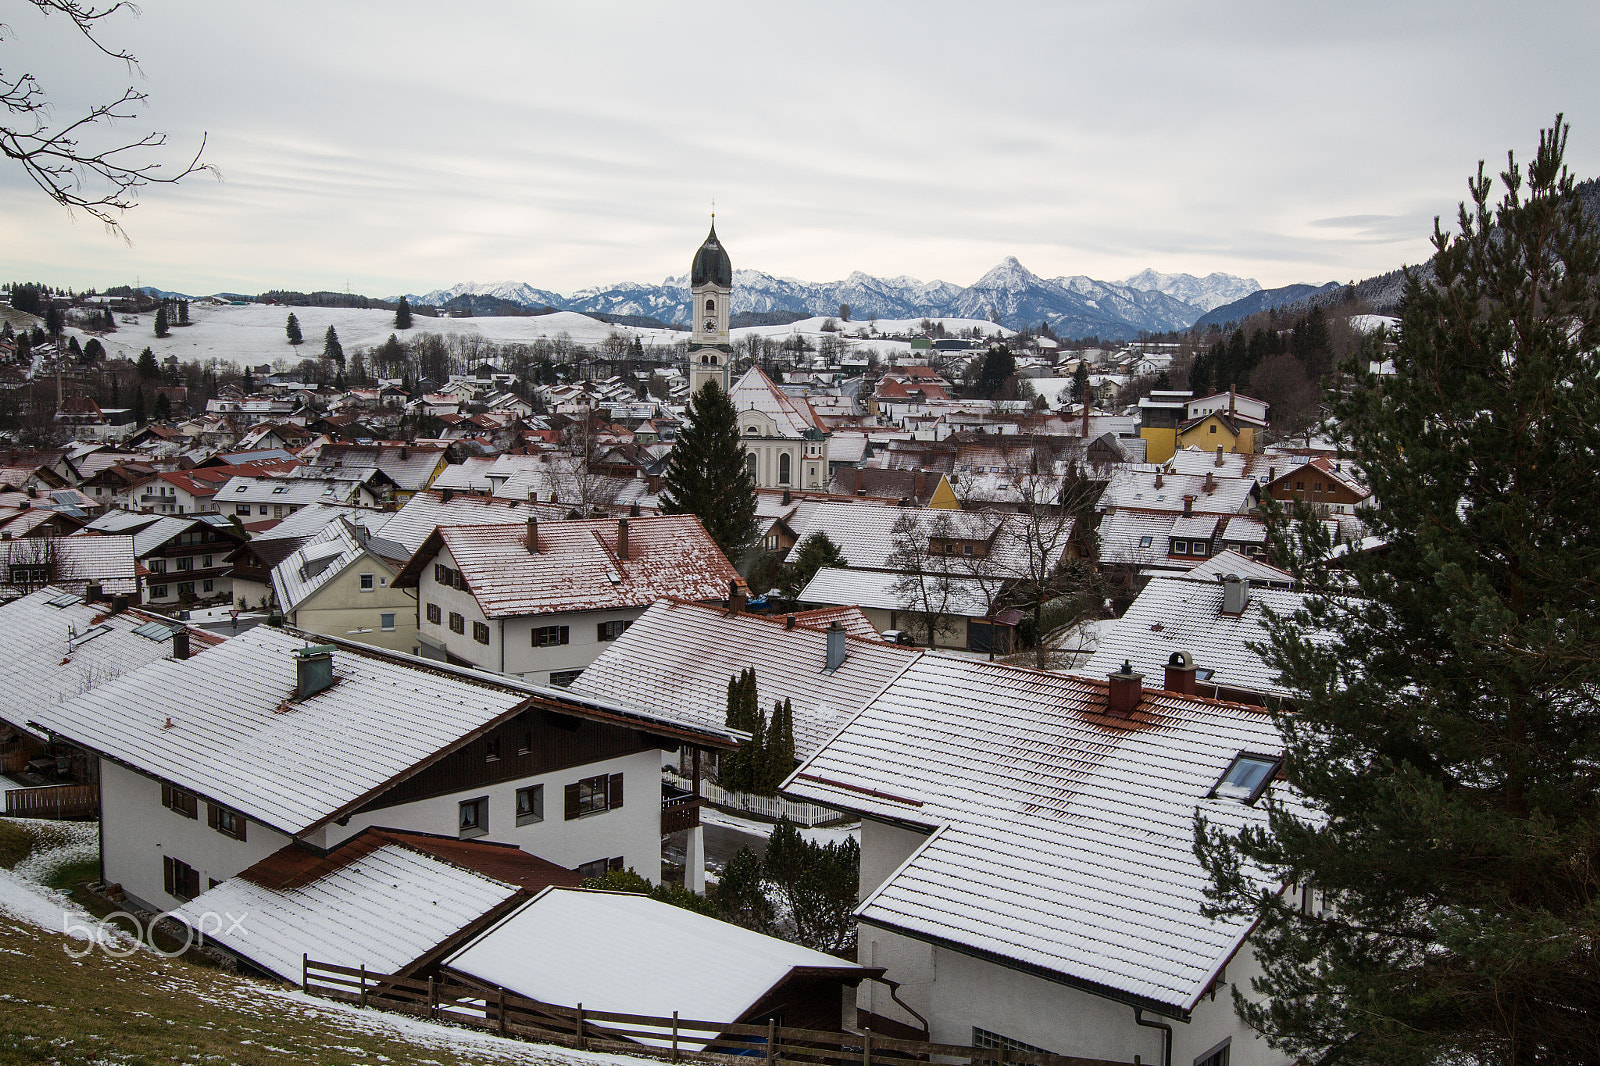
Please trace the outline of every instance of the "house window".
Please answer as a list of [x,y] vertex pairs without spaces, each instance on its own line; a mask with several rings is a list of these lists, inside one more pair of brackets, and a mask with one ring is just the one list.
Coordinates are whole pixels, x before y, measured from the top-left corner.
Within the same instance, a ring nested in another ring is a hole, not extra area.
[[197,819],[197,801],[194,795],[165,784],[162,787],[162,805],[170,810],[191,819]]
[[462,801],[459,805],[458,824],[459,836],[463,838],[482,836],[488,832],[488,797],[480,797],[472,800]]
[[544,816],[543,784],[524,787],[516,790],[516,825],[522,825],[542,821]]
[[187,864],[170,856],[163,856],[164,876],[164,888],[168,894],[180,899],[189,900],[200,894],[198,872]]
[[152,598],[165,598],[168,594],[168,587],[164,585],[151,586],[151,594]]
[[533,628],[531,635],[531,645],[535,647],[544,647],[569,644],[569,626],[544,626]]
[[380,626],[383,631],[393,631],[396,627],[396,613],[382,613],[380,616]]
[[223,834],[242,841],[246,838],[246,820],[242,815],[214,804],[208,804],[208,826]]
[[359,574],[360,591],[372,591],[375,587],[375,578],[374,574],[368,573]]
[[490,641],[490,633],[487,623],[474,621],[473,626],[473,637],[476,642],[487,645]]
[[449,630],[458,634],[464,633],[464,619],[463,615],[457,612],[451,612],[449,616]]
[[1148,535],[1143,535],[1139,541],[1139,547],[1144,548],[1149,548],[1152,544],[1152,536]]
[[213,557],[209,555],[203,557],[202,568],[207,569],[211,568],[213,565]]
[[177,592],[179,597],[193,597],[195,594],[194,582],[182,582],[177,584]]
[[202,583],[202,591],[206,593],[212,593],[214,590],[214,583],[212,579],[205,579]]
[[1295,483],[1295,489],[1298,491],[1303,490],[1305,485],[1304,481],[1297,480]]
[[1188,554],[1188,542],[1183,540],[1173,540],[1171,543],[1171,554],[1180,555]]
[[586,879],[603,877],[608,871],[620,871],[624,869],[624,857],[621,856],[601,859],[579,865],[576,869],[580,876]]
[[523,755],[531,753],[533,749],[533,734],[532,730],[524,730],[518,749],[518,754]]
[[1208,428],[1208,432],[1211,434],[1215,434],[1217,431],[1217,427],[1215,424],[1211,424]]
[[1190,543],[1190,553],[1197,556],[1205,556],[1209,554],[1209,542],[1205,540],[1197,540]]
[[1224,1040],[1221,1044],[1194,1060],[1194,1066],[1229,1066],[1230,1040]]
[[631,625],[631,620],[615,620],[598,623],[597,628],[597,640],[603,642],[617,640]]
[[778,474],[778,481],[782,484],[786,484],[790,482],[791,476],[791,457],[786,453],[779,455]]
[[147,567],[150,572],[157,574],[166,572],[166,561],[163,559],[152,559],[147,562]]
[[486,761],[498,761],[500,757],[500,742],[498,738],[487,738],[485,742],[485,755]]
[[554,687],[570,687],[582,673],[581,668],[572,670],[554,671],[549,675],[549,684]]
[[440,623],[441,619],[441,609],[439,605],[429,602],[426,606],[426,617],[428,622],[436,625]]
[[194,561],[192,557],[183,557],[176,560],[176,570],[181,571],[188,571],[192,570]]
[[1210,792],[1213,797],[1237,799],[1251,805],[1267,790],[1281,763],[1280,756],[1240,752]]
[[584,779],[565,786],[565,820],[571,820],[587,815],[619,808],[623,805],[623,774],[604,774]]

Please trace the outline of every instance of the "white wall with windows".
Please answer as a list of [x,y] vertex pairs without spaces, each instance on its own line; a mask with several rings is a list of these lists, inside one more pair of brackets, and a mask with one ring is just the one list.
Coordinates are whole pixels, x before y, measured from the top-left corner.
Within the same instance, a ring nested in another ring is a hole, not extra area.
[[[660,806],[661,752],[653,750],[355,814],[346,825],[328,827],[324,846],[330,846],[372,825],[515,844],[533,855],[572,869],[616,859],[654,882],[660,880]],[[578,786],[579,807],[575,812],[567,802],[568,786]]]

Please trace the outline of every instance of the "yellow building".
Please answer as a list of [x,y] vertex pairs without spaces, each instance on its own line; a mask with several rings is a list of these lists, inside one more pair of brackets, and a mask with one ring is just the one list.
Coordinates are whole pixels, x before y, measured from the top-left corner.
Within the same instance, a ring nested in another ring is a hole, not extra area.
[[[1220,412],[1214,412],[1183,423],[1176,431],[1176,448],[1196,447],[1205,452],[1215,452],[1218,447],[1229,453],[1256,454],[1255,437],[1258,427],[1238,416]],[[1158,460],[1146,453],[1150,461],[1164,461],[1171,453]]]

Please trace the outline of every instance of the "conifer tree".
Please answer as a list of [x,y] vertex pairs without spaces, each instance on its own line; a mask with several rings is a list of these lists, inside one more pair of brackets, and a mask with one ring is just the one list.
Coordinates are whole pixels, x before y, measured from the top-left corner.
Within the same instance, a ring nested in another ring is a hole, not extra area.
[[164,392],[158,391],[152,408],[152,418],[156,421],[165,421],[171,418],[172,411],[170,397]]
[[776,702],[766,730],[762,787],[756,791],[763,795],[776,795],[782,783],[795,768],[795,754],[793,734],[792,701],[787,697],[781,702]]
[[254,379],[251,367],[247,364],[244,369],[241,385],[242,391],[247,395],[254,393],[255,385]]
[[154,321],[154,332],[157,337],[166,338],[170,333],[167,307],[164,302],[157,310]]
[[147,421],[147,412],[144,389],[140,386],[136,386],[132,410],[135,424],[142,427]]
[[139,355],[136,364],[136,370],[140,378],[147,380],[154,380],[160,378],[160,369],[151,348],[147,347]]
[[660,506],[664,514],[696,514],[712,539],[730,559],[736,560],[754,539],[757,530],[755,480],[748,463],[748,454],[739,436],[736,412],[729,398],[716,382],[708,382],[691,398],[686,424],[679,434],[668,461],[665,490]]
[[393,325],[395,329],[404,330],[412,328],[412,313],[406,298],[402,296],[398,302]]
[[291,345],[300,345],[303,341],[303,337],[300,325],[295,314],[291,312],[287,317],[286,326],[286,333],[288,341]]
[[[1435,279],[1408,274],[1395,373],[1380,380],[1349,364],[1356,386],[1333,407],[1349,449],[1382,505],[1365,516],[1385,550],[1347,556],[1349,584],[1325,585],[1302,613],[1273,620],[1266,656],[1296,693],[1293,712],[1273,716],[1286,737],[1286,772],[1308,808],[1271,805],[1267,827],[1235,836],[1199,822],[1196,851],[1214,879],[1213,912],[1260,920],[1252,939],[1263,970],[1256,1004],[1235,1000],[1246,1021],[1300,1061],[1521,1064],[1595,1062],[1600,1048],[1600,712],[1600,514],[1585,486],[1600,450],[1600,234],[1585,213],[1562,161],[1567,132],[1559,116],[1525,170],[1510,159],[1497,206],[1481,163],[1452,236],[1435,227]],[[1305,523],[1295,569],[1315,585],[1329,543]],[[1263,885],[1303,885],[1316,895],[1310,913]]]
[[327,329],[325,335],[323,358],[336,362],[341,369],[344,365],[345,357],[334,326],[330,325]]
[[817,531],[807,536],[797,547],[793,561],[783,567],[779,581],[780,590],[787,597],[795,598],[822,568],[848,568],[848,561],[839,548],[823,531]]

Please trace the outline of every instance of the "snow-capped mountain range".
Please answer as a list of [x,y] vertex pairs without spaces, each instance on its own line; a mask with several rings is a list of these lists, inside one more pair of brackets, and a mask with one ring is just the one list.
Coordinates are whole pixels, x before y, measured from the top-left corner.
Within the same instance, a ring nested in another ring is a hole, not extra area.
[[[842,281],[812,283],[747,269],[734,271],[732,312],[786,311],[816,315],[835,315],[842,304],[849,304],[854,320],[952,317],[997,318],[1009,328],[1035,327],[1045,321],[1061,337],[1097,336],[1124,340],[1140,333],[1186,329],[1208,312],[1262,289],[1258,281],[1217,272],[1202,278],[1187,274],[1164,274],[1148,269],[1119,282],[1103,282],[1082,275],[1042,279],[1010,256],[967,288],[943,281],[924,282],[907,276],[879,278],[856,271]],[[465,283],[422,294],[405,294],[411,304],[439,306],[463,295],[489,296],[527,307],[655,318],[667,323],[688,321],[690,300],[687,275],[654,284],[631,282],[588,288],[566,295],[517,282]]]

